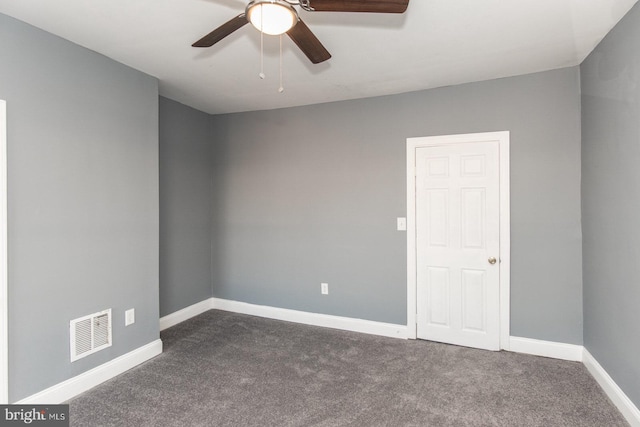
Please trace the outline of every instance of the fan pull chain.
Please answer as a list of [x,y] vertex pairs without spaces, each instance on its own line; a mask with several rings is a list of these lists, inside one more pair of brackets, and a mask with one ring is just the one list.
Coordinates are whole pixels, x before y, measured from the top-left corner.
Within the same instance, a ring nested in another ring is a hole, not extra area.
[[279,87],[278,92],[281,93],[284,91],[283,82],[283,62],[282,41],[282,33],[279,37],[280,46],[279,69],[280,86]]
[[264,46],[263,17],[263,7],[264,6],[260,5],[261,20],[260,25],[260,71],[259,75],[260,79],[264,79],[265,78],[264,69],[264,52],[263,54]]

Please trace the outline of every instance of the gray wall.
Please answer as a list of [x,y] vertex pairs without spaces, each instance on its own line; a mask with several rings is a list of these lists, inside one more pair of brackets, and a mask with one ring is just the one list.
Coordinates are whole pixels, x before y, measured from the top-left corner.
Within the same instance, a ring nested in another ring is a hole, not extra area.
[[171,100],[161,97],[159,106],[160,132],[160,316],[164,316],[211,297],[211,235],[212,205],[211,195],[212,187],[212,148],[211,139],[212,131],[211,116]]
[[[214,116],[213,191],[213,295],[222,298],[281,307],[406,325],[406,233],[395,231],[395,217],[406,216],[406,137],[507,130],[511,131],[512,335],[582,345],[582,302],[580,196],[580,120],[579,69],[575,67],[543,73],[384,97],[277,110]],[[320,296],[320,282],[329,282],[330,295]]]
[[640,229],[638,222],[640,205],[640,86],[640,6],[636,4],[582,64],[583,149],[582,153],[583,169],[583,222],[585,346],[636,405],[640,407],[640,287],[638,279],[640,275]]
[[[6,100],[8,111],[9,329],[10,401],[16,401],[67,379],[157,339],[158,331],[158,91],[155,79],[104,57],[0,14],[0,98]],[[69,320],[107,308],[113,308],[113,346],[71,364],[69,352]],[[124,329],[124,310],[136,308],[136,323]]]

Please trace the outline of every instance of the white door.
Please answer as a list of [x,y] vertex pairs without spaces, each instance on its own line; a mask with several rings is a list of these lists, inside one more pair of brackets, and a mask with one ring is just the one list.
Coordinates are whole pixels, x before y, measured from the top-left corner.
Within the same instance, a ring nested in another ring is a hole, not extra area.
[[7,240],[7,177],[6,122],[6,102],[0,99],[0,404],[4,404],[8,403],[8,336],[7,311],[8,307],[7,300],[8,267]]
[[417,338],[491,350],[500,350],[500,149],[498,141],[453,143],[416,148],[415,156],[416,166],[416,211],[415,226],[416,232]]

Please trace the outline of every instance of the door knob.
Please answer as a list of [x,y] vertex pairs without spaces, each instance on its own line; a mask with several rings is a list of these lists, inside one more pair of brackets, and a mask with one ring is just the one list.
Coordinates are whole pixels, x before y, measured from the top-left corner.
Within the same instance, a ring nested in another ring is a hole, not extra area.
[[488,260],[489,263],[493,265],[494,264],[498,261],[497,260],[495,257],[490,257]]

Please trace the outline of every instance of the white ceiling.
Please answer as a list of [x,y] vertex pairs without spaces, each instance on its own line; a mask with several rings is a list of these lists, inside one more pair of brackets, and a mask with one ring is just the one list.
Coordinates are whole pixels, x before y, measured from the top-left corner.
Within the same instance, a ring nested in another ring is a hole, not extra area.
[[193,48],[192,43],[244,10],[246,1],[237,0],[0,0],[0,11],[149,74],[160,79],[160,94],[212,114],[277,108],[398,93],[529,73],[579,64],[638,0],[412,0],[404,15],[299,11],[300,15],[333,56],[328,62],[312,65],[287,36],[284,40],[283,73],[285,91],[278,94],[278,36],[265,37],[264,80],[260,80],[260,34],[248,24],[209,49]]

